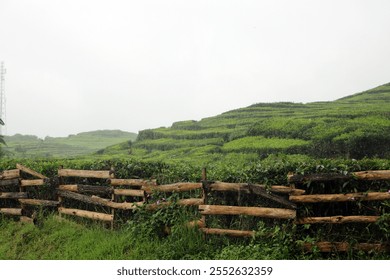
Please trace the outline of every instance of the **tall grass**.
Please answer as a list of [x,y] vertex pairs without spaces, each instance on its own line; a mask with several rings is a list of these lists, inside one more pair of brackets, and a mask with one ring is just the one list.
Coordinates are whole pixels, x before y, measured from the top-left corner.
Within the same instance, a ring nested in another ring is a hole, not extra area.
[[173,227],[170,235],[164,236],[145,232],[146,223],[142,223],[118,230],[111,231],[103,228],[101,224],[81,224],[69,219],[62,219],[55,215],[51,215],[42,219],[40,225],[24,224],[7,219],[0,219],[0,259],[25,260],[118,260],[178,259],[198,260],[207,259],[234,259],[238,260],[251,259],[389,259],[389,255],[385,253],[373,253],[353,252],[329,254],[320,254],[316,252],[308,254],[299,249],[299,240],[295,240],[294,235],[295,228],[289,224],[271,225],[259,224],[256,236],[251,239],[239,239],[216,236],[209,236],[205,238],[197,229],[178,225]]

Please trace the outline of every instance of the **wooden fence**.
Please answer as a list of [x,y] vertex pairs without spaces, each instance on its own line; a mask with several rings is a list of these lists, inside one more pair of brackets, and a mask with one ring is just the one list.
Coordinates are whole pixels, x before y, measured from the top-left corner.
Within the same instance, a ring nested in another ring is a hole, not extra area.
[[0,175],[0,199],[5,207],[0,208],[0,213],[5,215],[18,216],[20,221],[33,223],[35,216],[35,212],[30,208],[35,206],[55,207],[59,204],[57,201],[29,198],[30,189],[34,188],[38,188],[48,183],[49,179],[45,176],[30,169],[22,165],[17,164],[15,169],[3,171]]
[[[153,201],[150,196],[156,192],[169,194],[174,193],[189,193],[186,197],[177,201],[178,205],[197,207],[200,219],[189,224],[197,226],[204,234],[225,235],[237,237],[253,237],[256,229],[226,228],[213,227],[209,222],[210,217],[242,216],[257,217],[261,219],[270,219],[291,220],[298,226],[313,224],[376,223],[380,217],[379,215],[358,215],[308,216],[297,214],[304,205],[320,203],[345,203],[353,201],[382,201],[390,199],[390,191],[372,191],[328,194],[306,194],[306,187],[309,182],[333,182],[339,180],[369,180],[390,181],[390,170],[356,172],[348,175],[336,174],[314,174],[308,175],[288,174],[289,186],[269,186],[258,184],[230,183],[207,180],[206,170],[203,170],[201,182],[185,182],[163,185],[158,185],[156,180],[115,178],[115,170],[84,170],[58,169],[58,180],[50,179],[24,166],[18,164],[16,169],[0,172],[0,206],[0,213],[6,215],[19,216],[21,221],[28,222],[34,222],[34,214],[30,207],[57,207],[59,215],[70,215],[100,221],[114,228],[116,222],[123,212],[130,213],[138,206],[144,205],[147,209],[154,210],[170,204],[166,201]],[[375,250],[389,250],[389,244],[379,244],[362,243],[351,245],[344,242],[334,242],[323,241],[315,243],[306,243],[302,246],[310,252],[314,247],[323,252],[340,251],[347,251],[353,248],[366,251]],[[238,197],[245,195],[252,198],[261,198],[252,205],[226,205],[226,201],[215,205],[215,197],[222,193]],[[48,200],[29,196],[28,188],[39,188],[45,185],[49,185],[57,199]]]
[[[384,191],[372,191],[366,187],[363,192],[324,193],[306,194],[291,194],[289,200],[297,204],[298,208],[306,205],[327,204],[334,204],[345,205],[349,203],[357,204],[366,201],[370,202],[390,200],[390,191],[387,187]],[[355,181],[390,181],[390,170],[380,170],[378,171],[368,171],[354,172],[350,174],[327,173],[323,174],[312,174],[306,175],[288,174],[288,181],[292,187],[315,183],[332,183],[336,181],[347,182],[350,180]],[[382,217],[376,213],[376,215],[343,215],[340,213],[336,213],[331,216],[301,216],[296,218],[295,223],[299,225],[326,224],[340,224],[363,223],[375,223]],[[343,251],[347,251],[354,249],[365,251],[377,250],[386,251],[390,250],[390,244],[375,244],[365,243],[349,244],[345,242],[334,242],[322,241],[314,243],[305,243],[304,247],[308,252],[315,248],[322,252]],[[344,208],[339,206],[336,211]]]

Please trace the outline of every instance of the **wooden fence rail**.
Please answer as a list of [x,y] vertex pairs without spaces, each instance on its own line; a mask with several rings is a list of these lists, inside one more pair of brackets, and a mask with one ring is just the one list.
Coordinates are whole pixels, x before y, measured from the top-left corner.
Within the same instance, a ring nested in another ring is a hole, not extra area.
[[254,216],[266,218],[281,219],[294,219],[296,216],[296,211],[294,210],[274,208],[256,207],[231,206],[218,205],[200,205],[199,208],[201,215],[241,215]]

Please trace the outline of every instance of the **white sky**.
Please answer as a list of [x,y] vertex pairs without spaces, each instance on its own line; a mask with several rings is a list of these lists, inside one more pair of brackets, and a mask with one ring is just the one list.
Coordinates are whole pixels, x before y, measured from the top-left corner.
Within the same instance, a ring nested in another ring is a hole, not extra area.
[[106,0],[0,0],[0,60],[5,62],[7,70],[5,87],[7,102],[7,135],[15,133],[59,136],[100,129],[119,129],[135,132],[144,129],[170,125],[175,121],[193,119],[197,120],[256,103],[285,101],[304,102],[332,100],[390,82],[390,0],[308,1],[274,0],[265,1],[159,0],[154,1]]

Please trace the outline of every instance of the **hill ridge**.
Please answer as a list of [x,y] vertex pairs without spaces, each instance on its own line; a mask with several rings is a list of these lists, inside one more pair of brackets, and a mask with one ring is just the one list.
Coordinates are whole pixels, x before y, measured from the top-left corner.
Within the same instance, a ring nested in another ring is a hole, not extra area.
[[137,140],[123,151],[116,146],[104,149],[103,154],[124,154],[143,159],[176,161],[187,160],[209,161],[222,160],[227,157],[233,157],[239,160],[254,160],[274,154],[301,155],[313,157],[337,157],[360,158],[368,156],[388,157],[390,148],[388,139],[390,139],[390,89],[390,82],[369,90],[351,95],[332,101],[301,103],[286,102],[258,103],[249,106],[228,111],[215,116],[203,118],[199,121],[189,120],[175,122],[169,127],[163,127],[143,130],[139,132]]
[[55,137],[47,136],[43,138],[33,135],[25,135],[18,133],[11,136],[4,136],[5,142],[8,144],[3,149],[6,156],[16,158],[20,157],[35,158],[40,157],[44,158],[57,157],[73,157],[87,155],[114,144],[136,139],[137,134],[120,130],[94,130],[86,132],[82,132],[75,134],[71,134],[65,137]]

